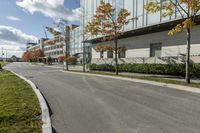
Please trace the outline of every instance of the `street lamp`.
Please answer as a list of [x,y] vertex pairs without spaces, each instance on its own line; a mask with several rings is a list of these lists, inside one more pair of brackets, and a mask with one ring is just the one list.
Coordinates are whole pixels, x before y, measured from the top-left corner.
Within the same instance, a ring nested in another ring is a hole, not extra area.
[[69,65],[67,57],[69,56],[69,43],[70,39],[69,41],[70,36],[69,33],[70,35],[69,31],[70,33],[70,28],[71,27],[67,26],[66,25],[64,33],[65,37],[65,60],[66,68],[67,72],[69,69],[68,65]]

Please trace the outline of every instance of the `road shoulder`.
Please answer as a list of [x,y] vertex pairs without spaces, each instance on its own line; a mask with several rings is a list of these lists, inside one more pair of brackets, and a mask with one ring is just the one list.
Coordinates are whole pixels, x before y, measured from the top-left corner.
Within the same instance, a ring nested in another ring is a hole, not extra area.
[[180,91],[185,91],[189,92],[196,93],[200,94],[200,88],[191,87],[187,86],[172,84],[168,83],[164,83],[153,81],[138,79],[134,78],[122,77],[118,76],[114,76],[99,74],[88,73],[78,72],[67,71],[61,70],[62,72],[67,73],[76,74],[89,76],[93,76],[107,78],[122,80],[134,82],[146,84],[149,84],[157,86],[165,87],[173,89],[182,90]]

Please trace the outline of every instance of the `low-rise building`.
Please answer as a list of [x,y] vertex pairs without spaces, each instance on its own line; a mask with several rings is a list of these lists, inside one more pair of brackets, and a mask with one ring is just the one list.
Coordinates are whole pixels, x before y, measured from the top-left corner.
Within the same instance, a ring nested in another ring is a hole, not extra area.
[[[28,43],[27,46],[27,51],[32,51],[40,49],[43,50],[45,57],[43,58],[51,58],[51,61],[56,62],[58,61],[58,57],[67,55],[66,54],[66,50],[67,50],[67,54],[71,56],[75,56],[77,59],[77,64],[82,64],[83,60],[83,49],[84,49],[86,61],[88,61],[90,56],[90,45],[87,43],[85,43],[85,48],[83,48],[83,32],[82,27],[80,27],[77,25],[73,25],[69,26],[66,26],[65,29],[67,29],[63,33],[55,35],[53,38],[49,39],[45,39],[43,38],[38,41],[38,43]],[[67,45],[67,49],[66,47]]]
[[27,51],[32,51],[41,49],[42,51],[44,48],[44,42],[50,39],[47,38],[41,38],[40,41],[39,39],[37,43],[29,43],[31,42],[27,43]]
[[[44,42],[44,48],[43,46],[44,53],[46,58],[50,58],[49,57],[51,58],[53,62],[57,62],[57,60],[59,56],[63,56],[64,54],[64,49],[63,49],[65,44],[64,35],[60,34],[62,35],[58,35],[54,38],[48,40]],[[54,42],[54,41],[56,42],[54,44],[50,43],[53,42]],[[56,41],[55,40],[57,37],[58,41]]]

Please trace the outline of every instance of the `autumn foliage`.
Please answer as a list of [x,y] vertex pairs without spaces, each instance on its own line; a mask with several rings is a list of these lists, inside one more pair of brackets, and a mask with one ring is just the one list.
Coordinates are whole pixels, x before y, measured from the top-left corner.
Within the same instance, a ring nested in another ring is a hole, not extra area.
[[65,56],[60,56],[57,58],[59,62],[64,62],[65,60]]
[[56,30],[55,29],[50,27],[46,27],[47,31],[51,33],[54,37],[55,38],[45,41],[46,46],[47,45],[52,45],[57,44],[55,43],[62,41],[60,40],[64,40],[64,37],[63,37],[61,32]]
[[99,7],[97,7],[96,12],[92,19],[91,20],[86,26],[86,32],[93,36],[101,35],[102,37],[102,41],[114,41],[115,46],[96,46],[100,48],[96,48],[104,50],[107,49],[114,52],[115,53],[115,57],[116,75],[118,75],[118,55],[117,57],[118,51],[118,39],[123,33],[123,27],[127,22],[127,17],[131,14],[125,9],[121,9],[118,14],[116,9],[109,3],[107,3],[102,0]]
[[169,35],[173,35],[177,33],[182,31],[184,29],[190,29],[195,26],[195,22],[198,18],[197,16],[200,10],[200,1],[198,0],[170,0],[160,3],[159,1],[155,0],[151,0],[145,7],[146,10],[150,13],[154,13],[162,11],[162,12],[161,16],[164,17],[171,16],[176,13],[174,12],[177,11],[184,20],[169,31]]
[[22,57],[23,61],[27,62],[30,61],[30,53],[31,52],[27,51],[23,53]]
[[23,56],[22,54],[22,59],[27,62],[33,62],[38,61],[40,57],[44,57],[44,53],[40,48],[39,50],[29,51],[24,52]]
[[57,58],[59,62],[63,62],[67,60],[69,63],[74,62],[78,59],[74,56],[68,56],[67,58],[64,56],[60,56]]
[[126,19],[130,14],[127,9],[121,9],[117,16],[115,16],[116,12],[116,10],[110,3],[106,3],[102,0],[101,1],[101,5],[96,9],[96,13],[93,17],[91,21],[86,26],[86,32],[91,34],[92,35],[102,35],[104,40],[102,41],[109,40],[113,40],[120,36],[123,32],[122,32],[124,24],[127,22]]
[[161,16],[165,17],[167,16],[171,16],[177,11],[181,17],[180,17],[182,20],[183,21],[179,23],[167,33],[170,35],[173,35],[184,30],[185,32],[186,30],[187,41],[187,45],[186,64],[186,82],[189,83],[190,83],[190,65],[190,56],[191,34],[191,30],[195,25],[198,20],[199,22],[200,4],[200,0],[171,0],[163,1],[161,0],[161,2],[157,0],[152,0],[145,6],[145,10],[146,8],[147,12],[152,13],[161,12]]

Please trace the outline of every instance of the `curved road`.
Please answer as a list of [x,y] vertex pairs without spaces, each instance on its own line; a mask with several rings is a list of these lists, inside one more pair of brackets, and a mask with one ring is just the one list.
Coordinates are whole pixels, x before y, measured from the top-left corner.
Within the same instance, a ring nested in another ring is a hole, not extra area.
[[200,95],[193,93],[157,86],[113,79],[91,76],[87,76],[76,74],[70,74],[61,72],[58,68],[52,68],[36,65],[32,65],[28,63],[13,63],[6,66],[6,69],[12,70],[24,76],[34,82],[44,95],[48,102],[52,112],[51,118],[53,127],[57,133],[200,133]]

